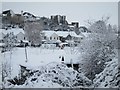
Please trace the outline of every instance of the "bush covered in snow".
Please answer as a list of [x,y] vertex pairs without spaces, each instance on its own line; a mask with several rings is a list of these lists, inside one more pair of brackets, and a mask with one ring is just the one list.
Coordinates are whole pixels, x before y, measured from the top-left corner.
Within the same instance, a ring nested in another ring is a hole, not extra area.
[[116,53],[114,52],[115,46],[115,41],[117,40],[117,36],[113,31],[112,33],[111,27],[109,24],[107,28],[107,26],[105,22],[101,20],[99,20],[92,24],[89,28],[91,32],[91,34],[81,42],[80,49],[81,54],[82,54],[80,58],[82,62],[81,61],[80,67],[80,71],[83,71],[88,78],[92,80],[94,79],[96,74],[98,74],[102,72],[106,66],[106,64],[105,63],[112,60],[115,56],[116,58]]
[[120,67],[118,67],[118,59],[114,58],[112,61],[106,62],[106,67],[105,68],[100,74],[96,75],[96,78],[94,80],[94,87],[100,87],[103,88],[101,87],[105,88],[103,87],[110,88],[118,88],[120,84],[120,74],[119,69],[120,71]]
[[[93,83],[90,80],[81,73],[79,73],[71,68],[68,68],[66,65],[62,64],[55,63],[51,63],[45,66],[40,67],[37,69],[28,69],[28,68],[23,66],[21,67],[22,73],[21,73],[16,77],[13,79],[8,79],[6,85],[5,83],[5,87],[8,86],[13,88],[20,87],[24,87],[22,88],[29,87],[33,88],[46,87],[44,88],[49,87],[58,87],[56,88],[63,87],[88,87]],[[23,83],[20,83],[21,82]]]

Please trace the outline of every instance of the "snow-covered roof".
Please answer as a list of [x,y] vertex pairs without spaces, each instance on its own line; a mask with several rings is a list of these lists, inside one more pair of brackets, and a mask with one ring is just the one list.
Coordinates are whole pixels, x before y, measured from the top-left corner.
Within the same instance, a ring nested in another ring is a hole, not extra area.
[[64,31],[56,31],[58,32],[54,32],[59,36],[67,37],[68,36],[70,32]]
[[6,29],[0,29],[0,33],[6,34],[9,33],[13,32],[14,35],[16,35],[20,33],[23,33],[24,35],[24,30],[19,28],[16,28],[12,29],[4,30]]
[[55,32],[53,31],[44,31],[42,32],[46,35],[45,36],[49,37]]
[[82,35],[78,35],[73,31],[70,32],[66,31],[42,31],[46,34],[44,35],[49,37],[53,35],[51,34],[55,34],[54,33],[58,35],[59,36],[67,37],[69,35],[76,37],[84,37]]

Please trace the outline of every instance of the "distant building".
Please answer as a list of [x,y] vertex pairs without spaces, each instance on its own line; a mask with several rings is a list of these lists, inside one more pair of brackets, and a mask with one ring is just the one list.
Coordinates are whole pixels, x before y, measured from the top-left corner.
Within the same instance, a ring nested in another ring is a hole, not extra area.
[[32,14],[28,12],[25,12],[21,11],[22,16],[24,16],[26,22],[27,21],[36,21],[37,19],[37,17]]
[[23,23],[24,23],[24,18],[25,20],[24,16],[23,16],[20,14],[15,14],[12,18],[11,20],[13,24],[17,24],[19,25]]
[[55,16],[51,16],[51,19],[54,23],[59,24],[66,24],[66,16],[56,15]]
[[4,25],[11,24],[11,17],[13,17],[15,15],[13,11],[11,10],[5,10],[7,11],[3,11],[2,14],[2,22]]
[[58,35],[53,31],[44,31],[43,41],[45,41],[47,43],[59,43],[60,42],[59,38],[60,39]]
[[81,33],[79,31],[79,22],[71,22],[71,24],[68,24],[68,31],[75,31],[76,35],[77,34]]
[[7,11],[3,11],[2,14],[4,16],[14,16],[16,14],[11,10],[5,10]]
[[72,22],[71,24],[77,28],[79,27],[79,22]]
[[27,38],[26,38],[24,33],[23,32],[19,32],[16,36],[16,37],[18,41],[18,42],[27,40]]
[[16,14],[11,10],[5,10],[7,11],[3,11],[2,14],[2,23],[6,25],[6,26],[10,24],[18,24],[19,25],[23,23],[24,21],[24,16],[22,15],[22,11],[20,14]]

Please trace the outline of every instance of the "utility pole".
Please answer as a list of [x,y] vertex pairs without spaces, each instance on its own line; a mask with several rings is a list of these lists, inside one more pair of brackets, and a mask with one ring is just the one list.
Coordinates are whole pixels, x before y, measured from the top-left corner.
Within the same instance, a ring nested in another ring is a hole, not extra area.
[[26,59],[25,62],[29,62],[28,61],[27,53],[26,44],[24,44],[25,50],[25,55]]

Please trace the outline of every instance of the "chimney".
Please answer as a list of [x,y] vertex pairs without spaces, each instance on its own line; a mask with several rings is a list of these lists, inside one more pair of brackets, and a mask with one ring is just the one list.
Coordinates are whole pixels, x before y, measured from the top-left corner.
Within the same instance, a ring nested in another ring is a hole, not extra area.
[[23,9],[21,12],[21,16],[23,16]]

